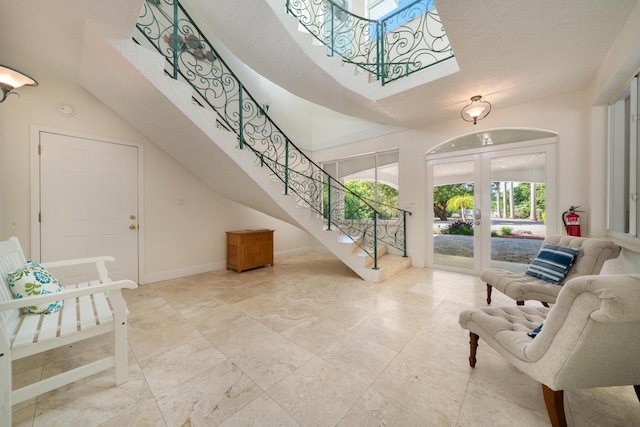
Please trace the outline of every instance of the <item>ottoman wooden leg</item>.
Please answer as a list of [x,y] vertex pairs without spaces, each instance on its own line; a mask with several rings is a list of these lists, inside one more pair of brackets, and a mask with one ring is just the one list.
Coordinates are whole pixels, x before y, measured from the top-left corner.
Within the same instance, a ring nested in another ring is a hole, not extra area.
[[476,353],[478,345],[479,336],[476,334],[472,332],[470,332],[470,352],[469,361],[471,368],[475,367],[476,363]]

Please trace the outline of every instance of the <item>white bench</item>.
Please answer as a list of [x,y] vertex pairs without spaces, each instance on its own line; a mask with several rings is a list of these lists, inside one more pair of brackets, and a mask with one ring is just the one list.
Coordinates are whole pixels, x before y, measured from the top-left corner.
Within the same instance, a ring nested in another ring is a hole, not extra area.
[[[74,285],[63,285],[64,290],[59,293],[14,299],[7,278],[8,273],[20,268],[26,261],[18,239],[13,237],[0,243],[0,425],[11,425],[11,410],[13,405],[115,366],[115,386],[128,381],[127,344],[127,307],[121,292],[123,288],[135,289],[138,285],[130,280],[110,281],[105,263],[114,259],[108,256],[44,263],[40,264],[47,269],[82,264],[94,264],[97,270],[97,279],[86,283]],[[114,353],[106,357],[12,391],[12,362],[16,360],[113,331],[115,336]],[[22,307],[64,300],[63,309],[52,314],[36,314],[24,312]]]

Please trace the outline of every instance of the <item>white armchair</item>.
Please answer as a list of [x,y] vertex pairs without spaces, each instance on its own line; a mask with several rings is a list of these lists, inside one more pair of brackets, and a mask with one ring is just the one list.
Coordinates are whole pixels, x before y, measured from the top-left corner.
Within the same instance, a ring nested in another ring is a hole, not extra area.
[[[470,331],[470,366],[475,368],[477,344],[480,337],[508,361],[523,372],[541,383],[545,402],[552,426],[566,426],[563,402],[563,391],[569,389],[629,385],[633,385],[640,400],[640,292],[640,275],[590,275],[572,279],[563,286],[553,307],[489,307],[466,310],[459,315],[459,324]],[[534,339],[527,334],[540,324],[544,324],[541,331]]]
[[487,285],[487,304],[491,304],[492,288],[495,288],[516,301],[518,305],[524,305],[524,301],[529,300],[541,301],[545,306],[550,303],[554,303],[564,283],[578,276],[599,274],[606,261],[618,257],[621,250],[620,246],[607,239],[587,238],[559,235],[550,235],[544,240],[543,245],[548,244],[570,248],[578,251],[575,261],[565,277],[559,284],[553,284],[523,273],[516,273],[502,269],[492,268],[482,271],[480,277]]

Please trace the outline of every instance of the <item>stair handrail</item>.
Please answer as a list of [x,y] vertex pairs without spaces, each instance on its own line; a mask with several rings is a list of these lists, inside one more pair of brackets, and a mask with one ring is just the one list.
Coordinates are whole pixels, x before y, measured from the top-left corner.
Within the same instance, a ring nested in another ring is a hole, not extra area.
[[[337,226],[343,233],[348,236],[374,260],[374,269],[377,269],[377,259],[372,255],[377,253],[377,244],[378,240],[402,251],[402,256],[407,258],[406,235],[406,223],[407,215],[412,215],[411,212],[367,198],[358,195],[325,172],[327,182],[320,181],[313,177],[307,177],[320,187],[324,185],[326,189],[327,203],[323,205],[323,211],[313,205],[305,205],[327,219],[327,229],[331,231],[331,225]],[[359,212],[366,216],[372,216],[372,220],[366,221],[369,218],[345,220],[342,214],[345,193],[349,193],[364,204],[350,211],[353,215]],[[266,157],[248,145],[247,148],[253,151],[261,166],[269,168],[275,176],[279,176],[277,172],[283,165],[276,160]],[[381,206],[401,213],[402,218],[387,217],[379,211]],[[304,199],[304,195],[300,193],[296,187],[289,187],[300,199]],[[362,235],[362,241],[357,241],[351,235]],[[373,254],[369,252],[368,247],[373,247]],[[343,219],[336,220],[336,214]],[[363,226],[368,231],[362,232]]]
[[[165,57],[165,70],[171,77],[189,83],[194,90],[194,100],[202,106],[207,106],[217,114],[223,127],[236,133],[239,149],[248,148],[253,152],[259,165],[270,169],[273,176],[284,184],[284,194],[295,193],[298,204],[309,207],[325,218],[329,230],[332,225],[348,236],[375,260],[373,269],[377,269],[377,245],[379,240],[399,249],[406,257],[406,219],[410,212],[394,207],[399,214],[395,226],[380,221],[377,206],[383,205],[378,202],[371,203],[356,194],[326,172],[293,143],[268,115],[266,109],[256,101],[209,42],[179,1],[167,0],[145,0],[136,27],[147,43]],[[361,221],[357,224],[344,218],[340,213],[340,200],[344,200],[344,193],[349,193],[371,211],[373,222]],[[323,199],[326,195],[338,208],[328,210],[334,214],[326,217],[323,207]],[[134,41],[141,43],[134,35]]]
[[440,63],[454,57],[453,51],[447,37],[433,0],[417,0],[390,13],[377,20],[373,20],[354,14],[332,0],[286,0],[285,9],[287,13],[295,17],[308,32],[327,47],[329,56],[340,55],[344,62],[351,63],[368,73],[383,85]]

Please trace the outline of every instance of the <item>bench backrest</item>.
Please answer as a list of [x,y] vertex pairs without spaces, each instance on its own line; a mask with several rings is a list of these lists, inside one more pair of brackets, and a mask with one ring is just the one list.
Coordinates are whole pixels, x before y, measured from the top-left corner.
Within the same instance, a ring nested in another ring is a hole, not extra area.
[[[11,237],[8,241],[0,241],[0,301],[9,301],[15,299],[10,289],[8,281],[8,273],[16,270],[26,263],[26,260],[19,242],[16,237]],[[12,330],[14,325],[17,320],[20,313],[19,309],[0,311],[0,321],[8,331]]]

